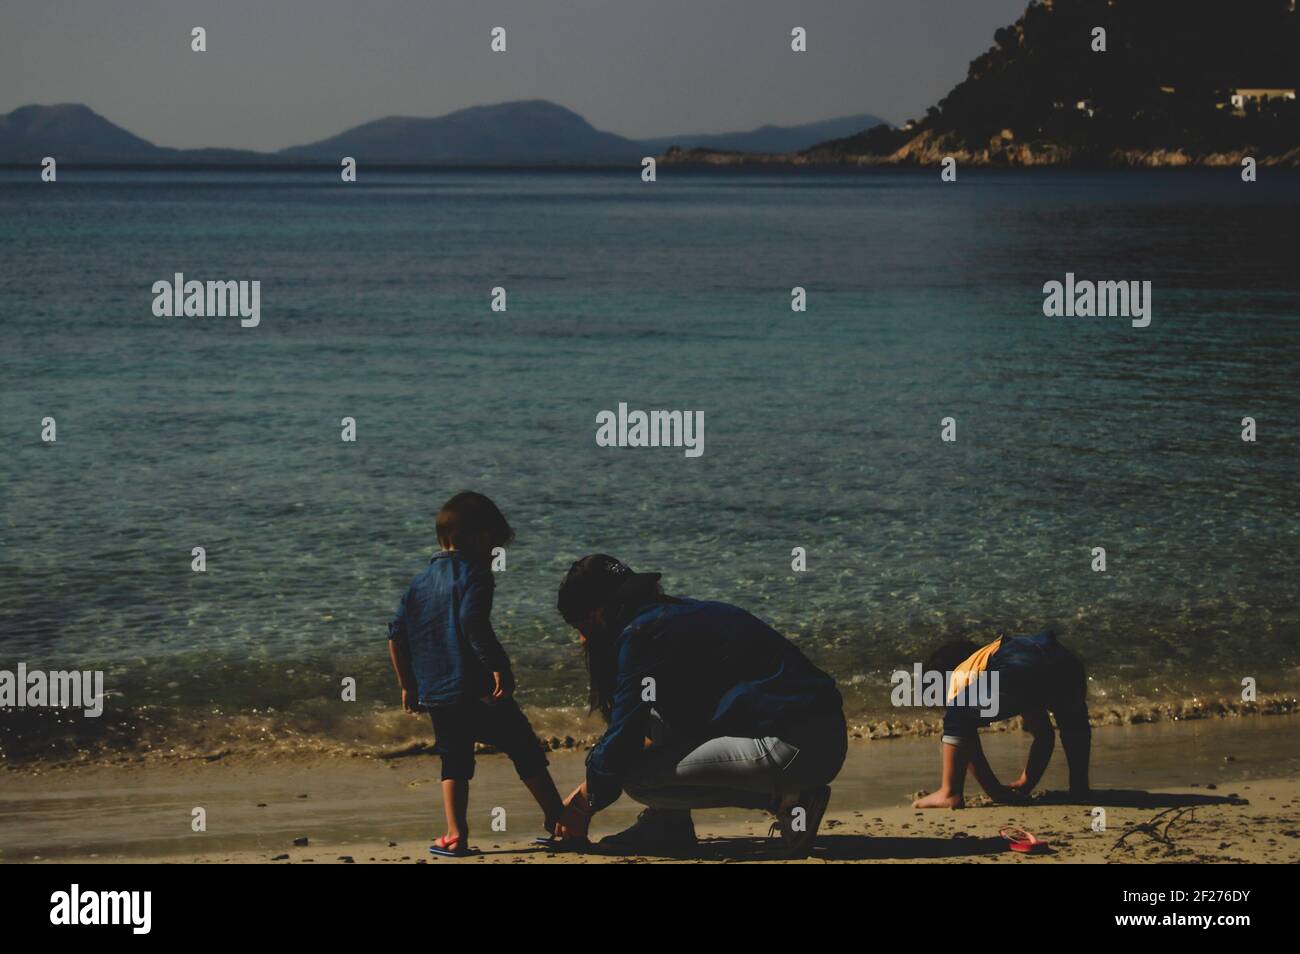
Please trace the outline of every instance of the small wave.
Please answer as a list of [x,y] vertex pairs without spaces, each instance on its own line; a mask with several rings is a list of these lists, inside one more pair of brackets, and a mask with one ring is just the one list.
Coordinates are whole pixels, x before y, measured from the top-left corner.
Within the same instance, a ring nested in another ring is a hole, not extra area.
[[[340,717],[310,706],[283,711],[272,709],[245,712],[205,711],[143,706],[117,716],[86,719],[51,709],[0,709],[0,766],[13,770],[36,770],[77,765],[176,762],[252,761],[360,757],[389,760],[432,755],[432,730],[427,720],[385,706]],[[1277,693],[1254,702],[1200,697],[1150,704],[1093,706],[1090,722],[1099,727],[1300,713],[1300,696]],[[582,750],[594,744],[604,729],[599,719],[574,706],[526,709],[543,747],[549,751]],[[892,713],[849,713],[849,737],[864,742],[931,736],[942,731],[938,715],[905,720]],[[1019,718],[991,725],[987,731],[1011,731],[1020,728]],[[492,747],[479,745],[479,752],[492,753]]]

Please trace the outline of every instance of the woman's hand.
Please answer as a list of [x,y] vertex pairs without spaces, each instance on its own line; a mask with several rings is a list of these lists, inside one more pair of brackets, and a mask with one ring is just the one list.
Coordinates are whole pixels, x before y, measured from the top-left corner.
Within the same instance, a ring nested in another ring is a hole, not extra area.
[[587,840],[590,822],[593,814],[586,796],[585,783],[577,788],[566,801],[564,809],[556,823],[554,834],[557,839],[573,839],[583,841]]
[[554,833],[556,838],[562,840],[569,840],[584,841],[588,840],[590,817],[567,806],[556,823]]
[[422,710],[418,700],[418,691],[414,690],[402,689],[402,708],[406,712],[413,715],[418,715]]

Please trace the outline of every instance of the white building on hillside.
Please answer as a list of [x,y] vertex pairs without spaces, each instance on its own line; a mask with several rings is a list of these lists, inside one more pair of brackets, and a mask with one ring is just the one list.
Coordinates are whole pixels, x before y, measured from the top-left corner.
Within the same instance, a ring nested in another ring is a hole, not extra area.
[[1289,100],[1294,101],[1296,97],[1296,88],[1237,88],[1229,91],[1229,101],[1238,115],[1244,114],[1247,104],[1259,106],[1271,101]]

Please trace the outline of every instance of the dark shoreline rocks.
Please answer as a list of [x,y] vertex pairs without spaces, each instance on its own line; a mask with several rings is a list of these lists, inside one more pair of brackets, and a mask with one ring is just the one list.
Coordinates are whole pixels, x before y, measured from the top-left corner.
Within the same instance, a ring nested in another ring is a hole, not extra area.
[[1085,149],[1044,142],[993,141],[984,149],[975,150],[927,132],[922,132],[891,154],[862,154],[816,149],[801,153],[765,154],[696,149],[685,150],[674,147],[657,159],[660,166],[720,169],[750,167],[830,169],[864,168],[938,168],[944,158],[955,158],[959,167],[1018,169],[1031,168],[1124,169],[1239,168],[1243,159],[1252,156],[1260,167],[1300,168],[1300,146],[1276,155],[1261,155],[1248,145],[1232,151],[1197,153],[1178,147],[1143,149],[1117,147],[1107,150]]

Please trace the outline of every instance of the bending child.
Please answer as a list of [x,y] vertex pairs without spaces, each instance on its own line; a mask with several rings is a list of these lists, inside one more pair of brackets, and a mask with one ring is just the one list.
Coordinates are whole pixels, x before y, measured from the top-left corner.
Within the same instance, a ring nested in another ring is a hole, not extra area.
[[[913,802],[915,808],[963,808],[964,780],[968,770],[996,802],[1023,802],[1042,777],[1054,750],[1054,733],[1049,711],[1055,717],[1068,765],[1070,793],[1081,797],[1089,791],[1090,728],[1086,702],[1087,680],[1079,658],[1061,646],[1051,632],[1025,637],[1001,637],[981,648],[968,641],[949,643],[937,650],[925,664],[925,671],[945,673],[945,709],[942,745],[942,781],[939,790]],[[1025,768],[1017,780],[1004,786],[994,774],[980,745],[978,727],[1020,715],[1032,741]],[[994,692],[974,691],[979,680],[985,681],[982,690],[995,686]]]

